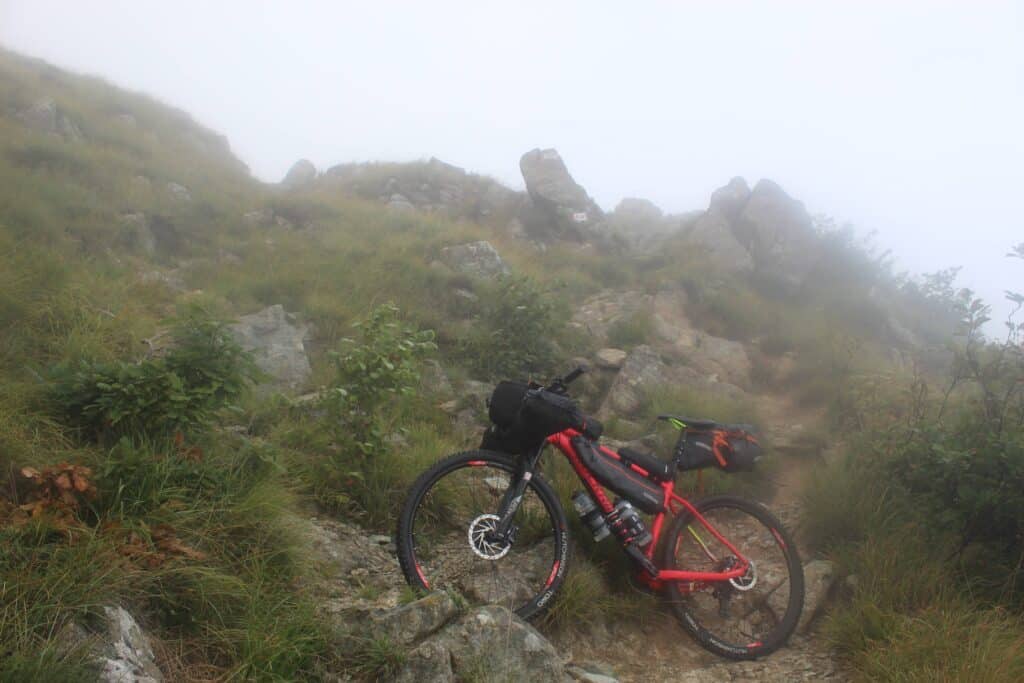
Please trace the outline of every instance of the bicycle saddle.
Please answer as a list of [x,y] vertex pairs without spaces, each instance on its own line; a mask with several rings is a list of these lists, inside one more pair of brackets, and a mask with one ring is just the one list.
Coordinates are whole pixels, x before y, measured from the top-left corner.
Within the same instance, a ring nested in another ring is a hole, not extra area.
[[658,420],[670,420],[682,423],[686,428],[709,429],[721,426],[720,424],[712,420],[692,418],[676,415],[663,414],[658,416]]

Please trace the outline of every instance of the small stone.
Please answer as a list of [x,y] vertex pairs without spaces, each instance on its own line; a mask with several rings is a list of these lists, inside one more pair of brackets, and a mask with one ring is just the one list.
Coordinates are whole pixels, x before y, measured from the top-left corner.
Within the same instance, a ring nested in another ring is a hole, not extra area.
[[628,354],[624,350],[612,348],[605,348],[596,352],[595,357],[596,363],[600,368],[609,369],[617,369],[621,368]]
[[175,182],[169,182],[166,187],[169,193],[176,199],[180,201],[189,202],[193,199],[190,191],[187,187]]

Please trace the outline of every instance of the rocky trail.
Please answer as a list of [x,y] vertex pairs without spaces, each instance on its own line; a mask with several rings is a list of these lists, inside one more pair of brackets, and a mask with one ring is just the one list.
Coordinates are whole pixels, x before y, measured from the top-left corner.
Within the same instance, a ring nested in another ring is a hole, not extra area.
[[[805,616],[788,646],[768,658],[752,662],[726,662],[698,647],[680,627],[670,610],[654,603],[650,615],[626,615],[620,620],[606,618],[548,632],[536,631],[496,606],[470,609],[454,604],[449,596],[435,595],[403,605],[408,595],[394,552],[393,538],[383,534],[371,534],[356,526],[322,516],[310,520],[310,537],[319,577],[310,588],[324,611],[332,614],[342,631],[354,631],[362,637],[385,635],[391,642],[409,649],[404,663],[393,675],[398,680],[580,680],[595,683],[655,681],[846,681],[837,660],[809,618],[821,615],[835,581],[830,563],[803,554],[808,593]],[[772,473],[774,494],[768,504],[799,537],[800,490],[815,459],[792,454],[780,454]],[[784,395],[760,395],[756,397],[765,433],[783,444],[782,435],[812,429],[821,416],[793,406]],[[479,679],[468,674],[471,670],[483,674]]]

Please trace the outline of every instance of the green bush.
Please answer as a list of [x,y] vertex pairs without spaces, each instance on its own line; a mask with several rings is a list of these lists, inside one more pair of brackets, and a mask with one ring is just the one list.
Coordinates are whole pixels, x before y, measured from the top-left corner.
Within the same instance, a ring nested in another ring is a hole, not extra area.
[[375,308],[365,320],[354,325],[361,334],[361,340],[343,339],[343,351],[332,353],[335,375],[332,384],[325,392],[321,400],[322,405],[327,411],[335,436],[342,451],[367,457],[379,455],[385,448],[381,414],[396,397],[412,393],[418,382],[422,357],[436,348],[433,332],[401,323],[399,308],[389,302]]
[[550,371],[555,361],[555,341],[561,330],[564,317],[550,294],[530,278],[513,276],[504,279],[486,291],[483,298],[483,314],[476,323],[472,335],[462,344],[462,354],[466,361],[483,376],[491,378],[523,377]]
[[174,346],[164,357],[146,360],[137,363],[84,361],[56,366],[51,372],[52,383],[50,397],[68,423],[87,435],[104,441],[126,435],[143,435],[154,437],[180,432],[194,432],[205,428],[218,410],[230,405],[240,397],[247,384],[257,377],[258,373],[252,359],[233,339],[224,325],[194,311],[178,321],[172,331]]

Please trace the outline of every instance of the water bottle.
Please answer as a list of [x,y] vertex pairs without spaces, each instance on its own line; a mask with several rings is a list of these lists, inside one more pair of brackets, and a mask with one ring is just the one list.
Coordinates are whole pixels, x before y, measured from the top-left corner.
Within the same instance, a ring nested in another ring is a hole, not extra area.
[[581,519],[592,532],[594,540],[599,542],[609,535],[609,530],[604,516],[592,499],[585,491],[577,491],[572,498],[574,507]]
[[652,542],[653,538],[633,506],[628,501],[619,499],[616,503],[613,510],[608,516],[608,523],[625,546],[634,545],[643,548]]

